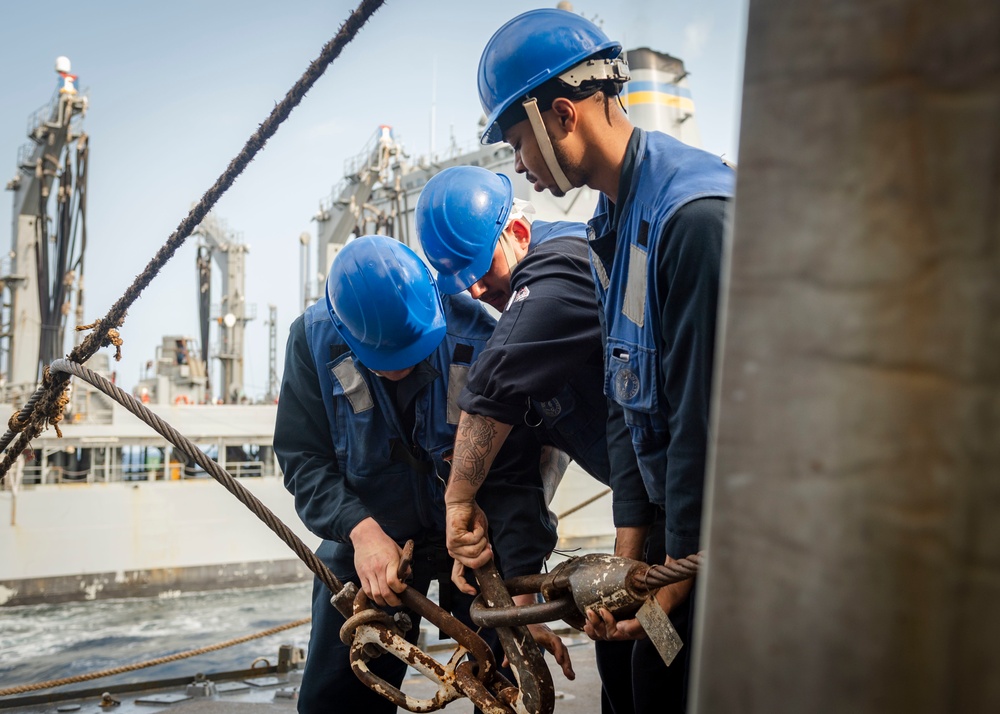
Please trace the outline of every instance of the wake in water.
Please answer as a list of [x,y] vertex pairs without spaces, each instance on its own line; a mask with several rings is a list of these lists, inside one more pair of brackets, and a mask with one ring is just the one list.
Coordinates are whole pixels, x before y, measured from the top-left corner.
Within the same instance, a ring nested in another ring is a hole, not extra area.
[[[140,662],[222,642],[310,616],[311,583],[177,595],[146,599],[111,600],[17,607],[0,609],[0,685],[12,686],[68,677]],[[310,629],[307,625],[270,636],[192,658],[65,687],[69,689],[191,675],[200,672],[246,669],[260,655],[275,663],[281,643],[306,648]]]

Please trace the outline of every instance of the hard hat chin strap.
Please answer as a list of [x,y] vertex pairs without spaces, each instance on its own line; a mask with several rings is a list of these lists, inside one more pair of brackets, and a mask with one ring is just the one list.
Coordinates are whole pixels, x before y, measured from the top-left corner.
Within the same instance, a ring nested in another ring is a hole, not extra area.
[[537,99],[532,97],[523,102],[523,106],[535,136],[539,149],[548,168],[559,189],[565,194],[573,187],[560,166],[555,154],[550,138],[545,128],[537,103]]
[[515,267],[519,262],[517,258],[510,238],[505,230],[501,235],[498,242],[507,263],[509,272],[512,273]]

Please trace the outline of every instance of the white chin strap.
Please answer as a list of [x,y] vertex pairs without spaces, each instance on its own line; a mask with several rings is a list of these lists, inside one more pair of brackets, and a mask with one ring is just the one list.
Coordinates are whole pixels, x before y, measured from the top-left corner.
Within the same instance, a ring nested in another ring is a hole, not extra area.
[[505,230],[501,235],[498,242],[507,263],[509,271],[512,273],[515,267],[519,262],[516,256],[509,237]]
[[565,194],[573,188],[560,166],[555,154],[550,138],[546,130],[535,98],[531,98],[523,102],[523,107],[534,133],[535,137],[543,158],[552,176],[561,192]]

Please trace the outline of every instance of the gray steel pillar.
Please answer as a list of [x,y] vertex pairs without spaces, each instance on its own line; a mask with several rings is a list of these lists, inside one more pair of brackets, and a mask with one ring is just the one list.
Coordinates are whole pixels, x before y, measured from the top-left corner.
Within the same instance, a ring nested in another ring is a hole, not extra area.
[[751,0],[737,200],[720,365],[707,523],[708,572],[701,578],[693,712],[817,712],[1000,712],[1000,78],[1000,3],[969,0],[819,0],[803,3]]

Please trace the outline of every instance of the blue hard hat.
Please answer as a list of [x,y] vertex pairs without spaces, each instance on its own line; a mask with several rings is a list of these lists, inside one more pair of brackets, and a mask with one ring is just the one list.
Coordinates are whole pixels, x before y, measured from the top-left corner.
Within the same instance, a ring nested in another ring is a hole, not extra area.
[[491,144],[502,140],[502,132],[496,123],[499,118],[514,102],[546,82],[590,57],[614,58],[621,53],[622,44],[610,40],[601,29],[587,19],[567,11],[556,9],[536,9],[524,13],[514,18],[501,27],[488,42],[481,57],[478,73],[478,86],[481,103],[487,118],[482,144]]
[[362,363],[371,370],[390,371],[405,369],[421,362],[440,344],[446,334],[446,321],[440,297],[428,268],[410,248],[390,237],[372,235],[357,238],[347,243],[333,261],[326,284],[327,307],[336,328],[346,343]]
[[513,202],[513,193],[510,179],[476,166],[457,166],[443,170],[428,181],[418,199],[415,215],[416,231],[425,255],[438,274],[437,285],[445,294],[456,294],[468,289],[489,271],[497,242],[506,225]]

